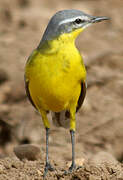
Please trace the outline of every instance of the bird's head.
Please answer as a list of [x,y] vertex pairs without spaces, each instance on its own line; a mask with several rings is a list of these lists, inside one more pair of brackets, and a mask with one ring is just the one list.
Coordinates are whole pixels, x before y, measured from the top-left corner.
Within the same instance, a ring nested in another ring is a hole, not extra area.
[[110,18],[103,16],[102,17],[96,16],[92,16],[87,14],[83,12],[78,10],[73,10],[73,9],[71,10],[65,10],[57,12],[51,19],[44,33],[42,40],[42,42],[52,40],[59,37],[60,35],[65,34],[69,34],[73,33],[75,37],[76,36],[81,32],[87,27],[95,23],[100,22],[104,20],[108,20]]

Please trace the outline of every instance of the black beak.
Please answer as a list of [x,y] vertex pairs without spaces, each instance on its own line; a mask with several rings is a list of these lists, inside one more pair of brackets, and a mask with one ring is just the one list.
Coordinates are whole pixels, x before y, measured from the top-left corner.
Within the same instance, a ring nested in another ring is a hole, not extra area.
[[92,22],[90,23],[95,23],[100,22],[104,20],[109,20],[110,18],[104,16],[100,17],[96,16],[98,17],[92,17],[90,21]]

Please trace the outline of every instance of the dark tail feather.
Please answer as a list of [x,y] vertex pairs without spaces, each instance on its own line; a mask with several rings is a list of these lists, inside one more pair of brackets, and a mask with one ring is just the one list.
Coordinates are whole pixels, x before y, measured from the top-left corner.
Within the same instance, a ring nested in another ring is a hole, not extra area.
[[63,110],[65,111],[57,112],[52,112],[52,119],[55,126],[60,127],[69,128],[69,125],[70,115],[69,111],[65,110],[67,111]]

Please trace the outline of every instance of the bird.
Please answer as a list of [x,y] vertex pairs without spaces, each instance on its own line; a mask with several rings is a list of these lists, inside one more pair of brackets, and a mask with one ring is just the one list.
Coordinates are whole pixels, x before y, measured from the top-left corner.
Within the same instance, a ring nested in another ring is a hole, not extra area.
[[49,141],[50,123],[47,116],[48,113],[51,112],[52,118],[52,122],[58,127],[69,128],[71,137],[72,151],[72,161],[71,165],[68,170],[68,172],[71,172],[77,168],[75,161],[75,146],[76,114],[82,105],[84,101],[86,93],[87,86],[86,79],[86,69],[81,55],[75,44],[76,39],[83,30],[87,27],[95,23],[100,22],[104,20],[108,20],[109,18],[105,16],[94,16],[87,14],[82,11],[73,9],[67,9],[56,12],[52,17],[49,22],[37,48],[33,50],[26,63],[25,68],[25,72],[24,76],[26,93],[31,103],[34,107],[40,114],[42,118],[43,123],[46,130],[46,160],[44,170],[44,177],[46,177],[47,173],[54,170],[49,160],[48,150],[49,148]]

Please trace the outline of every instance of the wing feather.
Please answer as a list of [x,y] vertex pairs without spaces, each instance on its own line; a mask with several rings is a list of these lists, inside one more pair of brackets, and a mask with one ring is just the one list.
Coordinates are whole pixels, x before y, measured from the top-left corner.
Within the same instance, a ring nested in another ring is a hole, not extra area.
[[25,80],[25,87],[27,96],[29,100],[36,110],[37,110],[37,109],[31,97],[29,90],[29,81],[27,80]]
[[77,113],[78,111],[82,105],[84,101],[86,93],[86,82],[82,82],[81,85],[81,92],[78,100],[78,104],[76,110]]

